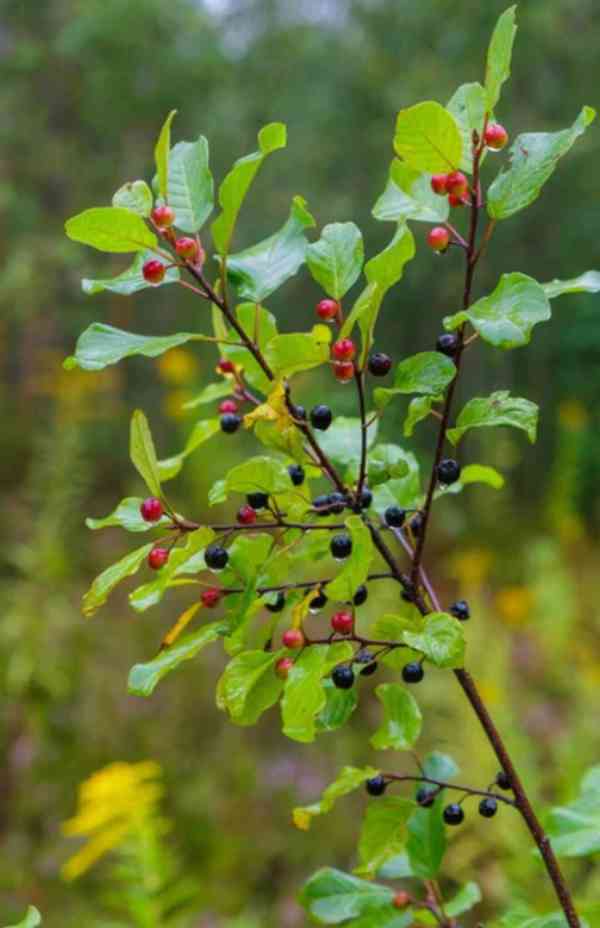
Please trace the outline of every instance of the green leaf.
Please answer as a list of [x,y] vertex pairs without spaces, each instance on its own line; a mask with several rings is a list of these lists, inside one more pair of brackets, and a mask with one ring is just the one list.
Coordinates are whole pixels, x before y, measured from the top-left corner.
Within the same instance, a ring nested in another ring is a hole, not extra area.
[[[526,904],[517,904],[512,908],[500,919],[495,923],[495,928],[567,928],[567,922],[563,913],[557,911],[540,915],[535,912]],[[588,928],[584,923],[583,928]]]
[[502,86],[509,76],[514,39],[517,29],[515,22],[515,16],[516,6],[511,6],[500,16],[493,32],[488,50],[485,80],[485,88],[487,99],[487,111],[492,112],[499,99]]
[[180,472],[185,460],[189,456],[213,436],[220,432],[220,423],[218,418],[197,421],[190,435],[183,450],[178,454],[157,462],[159,479],[163,482],[172,479]]
[[423,763],[423,767],[424,775],[432,779],[446,781],[450,780],[459,773],[459,769],[456,763],[452,757],[437,751],[433,751],[426,756]]
[[171,145],[171,137],[170,130],[173,119],[176,114],[177,110],[172,110],[168,115],[161,129],[155,148],[154,152],[158,183],[158,191],[161,197],[166,200],[168,193],[168,175],[169,157]]
[[407,824],[408,836],[406,847],[412,872],[415,876],[426,880],[435,879],[440,869],[446,847],[446,833],[442,816],[444,803],[443,794],[438,794],[432,808],[417,808],[412,814]]
[[92,279],[84,278],[81,283],[83,292],[90,296],[102,292],[107,291],[127,296],[150,287],[160,287],[177,282],[180,278],[180,273],[177,267],[167,267],[163,280],[158,284],[151,284],[146,281],[142,272],[143,265],[150,259],[156,259],[156,255],[150,251],[144,251],[136,256],[131,266],[115,277],[106,279]]
[[456,446],[467,430],[472,428],[504,426],[510,426],[525,431],[531,443],[536,441],[539,408],[534,402],[521,398],[511,397],[506,389],[493,392],[489,397],[476,397],[470,400],[461,411],[456,421],[456,427],[447,431],[447,437],[452,444]]
[[405,643],[415,650],[421,652],[437,666],[441,668],[457,668],[463,666],[465,646],[464,631],[460,621],[445,613],[440,612],[427,614],[423,631],[417,633],[406,631],[403,636]]
[[409,473],[409,467],[404,449],[397,445],[385,443],[376,446],[371,451],[368,457],[367,480],[369,486],[373,488],[393,478],[404,477]]
[[103,571],[93,582],[90,588],[83,597],[82,604],[82,610],[85,616],[92,616],[99,607],[103,605],[114,588],[124,579],[136,573],[140,566],[146,559],[150,551],[154,546],[153,542],[131,552],[120,560]]
[[537,323],[549,320],[551,316],[550,304],[542,286],[532,278],[519,272],[502,275],[496,289],[489,295],[480,299],[469,308],[444,319],[445,328],[451,330],[458,328],[466,321],[470,322],[474,328],[484,340],[496,347],[506,349],[524,346],[529,343],[532,329]]
[[445,903],[445,911],[448,916],[454,918],[470,910],[481,901],[482,897],[481,891],[478,885],[474,882],[468,882],[460,889],[452,899]]
[[173,348],[192,340],[202,340],[204,337],[191,333],[181,333],[168,336],[146,336],[133,334],[101,323],[93,323],[81,334],[77,342],[74,355],[66,359],[63,365],[68,370],[78,367],[85,370],[101,370],[128,357],[139,355],[147,357],[156,357]]
[[157,238],[141,217],[122,207],[98,207],[88,209],[65,222],[65,232],[71,240],[85,244],[104,252],[115,253],[123,253],[143,251],[157,247]]
[[362,269],[364,258],[364,250],[361,232],[353,222],[331,224],[325,226],[318,241],[309,245],[306,251],[306,263],[312,276],[332,299],[340,300],[356,281]]
[[281,377],[289,377],[298,372],[316,367],[328,361],[330,356],[330,350],[329,346],[330,332],[320,325],[316,325],[311,333],[304,333],[277,335],[268,344],[264,353],[265,359],[275,374]]
[[[485,90],[478,82],[462,84],[457,90],[447,105],[447,109],[454,117],[458,125],[462,139],[462,157],[459,165],[460,169],[470,173],[473,168],[473,146],[472,142],[474,129],[481,137],[487,106],[487,99]],[[437,199],[445,199],[436,195]]]
[[229,257],[227,264],[228,277],[236,287],[239,295],[243,298],[259,304],[280,287],[283,283],[296,274],[306,258],[307,243],[304,230],[315,225],[314,219],[306,208],[306,201],[297,195],[292,202],[289,218],[281,229],[269,238],[243,251]]
[[[361,429],[360,418],[335,417],[328,430],[319,435],[319,444],[327,456],[337,465],[344,467],[349,467],[354,464],[358,465],[361,455]],[[377,438],[377,420],[367,430],[367,445],[369,449]]]
[[502,489],[505,483],[504,477],[494,468],[486,465],[476,464],[470,464],[461,469],[461,473],[460,480],[453,484],[448,486],[438,486],[434,495],[435,499],[448,494],[453,495],[460,493],[466,486],[477,483],[483,484],[497,490]]
[[427,418],[428,418],[436,404],[442,402],[443,396],[426,396],[416,397],[410,401],[403,427],[403,433],[405,437],[409,437],[413,436],[415,425]]
[[138,612],[142,612],[155,605],[161,600],[169,586],[178,584],[175,578],[183,574],[196,574],[205,569],[204,556],[204,547],[214,539],[214,533],[210,527],[202,526],[197,530],[187,533],[184,543],[173,549],[166,564],[155,576],[151,581],[134,590],[129,597],[130,604]]
[[555,279],[542,285],[546,296],[550,299],[566,294],[581,292],[595,293],[600,292],[600,272],[596,271],[587,271],[576,278],[565,281]]
[[209,404],[230,395],[233,389],[232,385],[229,380],[220,380],[222,381],[206,385],[194,399],[183,404],[182,408],[188,410],[194,409],[201,405]]
[[374,488],[372,508],[381,515],[389,505],[396,505],[406,509],[414,508],[421,494],[421,487],[419,465],[416,456],[411,452],[403,451],[403,457],[408,469],[407,473],[404,477],[391,479],[386,482]]
[[135,410],[132,416],[130,431],[130,457],[133,464],[153,495],[160,496],[161,492],[160,477],[156,453],[147,418],[141,410]]
[[229,251],[230,246],[240,208],[257,172],[268,154],[286,146],[287,139],[286,126],[281,123],[271,123],[261,129],[258,135],[259,150],[236,161],[233,167],[220,186],[218,198],[222,212],[212,224],[211,231],[216,250],[222,255],[226,255]]
[[397,365],[394,378],[394,386],[390,388],[377,388],[374,392],[374,403],[380,409],[384,408],[395,395],[418,393],[436,397],[443,392],[456,375],[456,366],[452,360],[439,352],[421,352],[406,359]]
[[588,770],[582,780],[579,797],[567,806],[552,808],[547,818],[547,832],[551,838],[554,851],[558,856],[565,857],[591,856],[600,853],[600,766],[595,766]]
[[395,151],[405,162],[416,170],[434,173],[451,171],[456,169],[460,163],[462,155],[462,139],[458,124],[452,114],[437,102],[427,101],[400,111],[397,118],[394,145]]
[[113,195],[112,204],[115,207],[122,207],[144,218],[149,217],[153,206],[153,195],[149,186],[142,180],[137,180],[133,182],[127,182]]
[[338,689],[329,677],[322,682],[325,693],[326,703],[316,719],[316,729],[317,733],[337,730],[347,722],[357,707],[358,702],[357,689],[354,687],[348,690]]
[[294,824],[303,830],[309,830],[312,818],[328,813],[333,807],[338,799],[362,787],[365,781],[377,775],[379,771],[373,767],[358,768],[350,766],[344,766],[337,777],[324,791],[319,801],[310,805],[295,808],[293,812]]
[[176,643],[160,652],[155,658],[147,662],[134,665],[131,669],[128,681],[128,691],[134,695],[147,697],[151,695],[161,679],[174,670],[182,663],[193,658],[207,645],[215,641],[227,633],[227,625],[216,622],[202,627],[195,632],[178,639]]
[[307,882],[303,888],[300,897],[300,902],[313,918],[322,924],[339,924],[391,905],[395,893],[389,887],[366,881],[332,868],[323,868],[315,873]]
[[438,223],[445,222],[449,214],[449,204],[447,199],[434,193],[431,187],[431,174],[416,170],[398,159],[394,159],[391,164],[386,188],[375,204],[372,211],[374,218],[383,221],[405,222],[409,220]]
[[[261,306],[255,303],[241,303],[236,308],[236,314],[237,320],[246,334],[257,343],[262,353],[265,354],[268,344],[277,334],[277,325],[275,317]],[[251,353],[246,348],[239,346],[224,345],[222,349],[223,355],[244,368],[244,376],[250,386],[264,393],[270,393],[272,388],[271,383],[260,366]],[[224,337],[234,341],[239,340],[239,335],[232,329],[225,329]]]
[[499,174],[489,188],[486,200],[488,214],[495,219],[506,219],[529,205],[537,199],[543,186],[553,173],[560,158],[568,152],[576,140],[594,120],[596,113],[594,109],[586,106],[581,111],[573,126],[568,129],[553,133],[530,133],[519,135],[510,149],[510,166]]
[[232,721],[239,725],[246,726],[255,724],[261,715],[278,700],[284,683],[276,674],[274,667],[283,652],[246,651],[233,658],[227,666],[219,681],[217,693],[217,703],[219,708],[227,710]]
[[194,142],[179,142],[171,150],[168,161],[168,203],[175,211],[177,228],[183,232],[194,233],[200,230],[213,208],[214,202],[213,180],[209,167],[209,150],[208,141],[203,135]]
[[415,809],[415,804],[412,800],[395,796],[385,796],[369,804],[361,832],[358,849],[360,864],[354,871],[357,875],[372,878],[386,861],[398,854],[403,850],[407,834],[407,821]]
[[326,586],[325,591],[328,599],[346,602],[351,601],[358,587],[366,581],[374,554],[374,547],[370,531],[358,514],[345,519],[345,524],[352,539],[352,551],[349,557],[343,562],[343,566],[337,577]]
[[316,718],[326,705],[326,695],[321,681],[336,665],[350,659],[353,653],[349,642],[341,642],[331,645],[316,645],[303,651],[296,661],[287,678],[281,708],[284,734],[293,740],[303,742],[313,742],[316,732]]
[[290,491],[290,480],[286,465],[282,461],[266,456],[257,456],[248,459],[230,470],[225,479],[225,488],[228,493],[234,492],[244,494],[256,492],[263,492],[269,495]]
[[378,686],[375,691],[377,697],[383,705],[384,711],[384,718],[383,723],[370,740],[371,746],[377,750],[389,749],[400,750],[409,750],[419,738],[422,722],[422,715],[418,705],[412,694],[398,684],[392,683],[385,683]]
[[413,234],[405,224],[400,223],[392,240],[383,251],[369,260],[365,266],[365,276],[370,284],[375,283],[383,293],[401,280],[405,264],[413,258],[416,252]]
[[17,924],[12,926],[6,926],[6,928],[38,928],[42,923],[42,918],[38,909],[33,906],[29,906],[23,920]]
[[171,524],[171,519],[165,514],[158,522],[150,523],[143,519],[139,508],[143,502],[142,498],[130,497],[122,500],[113,512],[101,519],[87,518],[85,524],[90,530],[97,530],[109,527],[118,526],[130,532],[146,532],[158,526]]

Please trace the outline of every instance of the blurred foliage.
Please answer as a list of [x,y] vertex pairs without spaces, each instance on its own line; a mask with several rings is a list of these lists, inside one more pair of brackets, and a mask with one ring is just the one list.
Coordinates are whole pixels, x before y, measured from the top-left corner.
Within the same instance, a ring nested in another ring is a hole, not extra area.
[[[308,748],[285,743],[267,717],[256,731],[234,730],[217,715],[210,696],[221,667],[197,661],[147,704],[126,695],[126,671],[142,654],[151,654],[172,617],[132,619],[117,596],[106,614],[87,625],[79,613],[79,595],[100,565],[115,559],[112,531],[92,538],[83,526],[83,514],[102,515],[140,486],[127,460],[128,411],[135,403],[156,411],[153,426],[164,454],[181,447],[194,419],[180,410],[214,363],[207,352],[180,349],[164,357],[157,370],[142,358],[98,376],[60,371],[79,331],[94,318],[146,334],[165,331],[175,311],[180,331],[196,324],[196,301],[164,291],[126,301],[117,296],[83,297],[78,279],[117,271],[105,254],[94,257],[64,239],[63,220],[93,202],[104,204],[123,179],[149,175],[148,146],[169,109],[179,108],[177,137],[209,136],[214,174],[220,178],[236,157],[254,149],[257,126],[278,118],[289,123],[290,149],[270,163],[250,199],[236,247],[246,247],[281,225],[293,193],[305,195],[319,222],[354,219],[364,231],[368,255],[384,244],[390,230],[370,220],[370,208],[383,189],[392,152],[386,148],[397,109],[425,96],[447,101],[460,79],[478,79],[489,32],[505,2],[377,0],[232,0],[204,5],[186,0],[46,0],[36,4],[4,0],[0,25],[0,70],[3,92],[0,259],[1,453],[3,520],[0,646],[2,767],[0,771],[0,821],[4,862],[0,872],[0,921],[17,921],[30,901],[43,912],[45,928],[74,924],[110,928],[100,903],[105,877],[101,866],[72,887],[61,882],[58,871],[70,852],[59,825],[71,813],[78,783],[111,761],[155,758],[164,769],[168,806],[186,874],[200,882],[195,928],[291,928],[305,924],[293,896],[303,878],[320,863],[348,867],[355,834],[352,804],[306,836],[290,827],[291,805],[314,799],[343,763],[364,763],[364,741],[375,720],[366,706],[350,730]],[[560,301],[553,324],[540,327],[527,354],[477,351],[462,389],[470,394],[510,386],[542,405],[541,438],[533,452],[514,436],[468,438],[466,449],[507,474],[508,491],[472,490],[468,509],[448,498],[440,508],[434,567],[448,598],[459,592],[471,600],[470,653],[474,665],[483,667],[482,686],[539,799],[549,805],[574,798],[582,771],[597,759],[598,736],[593,707],[600,678],[595,534],[600,516],[596,487],[600,446],[597,403],[600,338],[593,296],[580,295]],[[594,0],[527,0],[520,8],[521,46],[499,115],[511,133],[570,125],[582,99],[596,103],[600,22]],[[502,270],[525,270],[543,281],[598,266],[597,133],[592,132],[561,166],[546,195],[515,222],[503,223],[479,287],[490,290]],[[449,886],[477,871],[489,908],[476,912],[479,920],[506,901],[507,877],[527,898],[535,884],[540,908],[552,903],[523,831],[504,810],[491,825],[470,817],[449,853]],[[386,345],[397,357],[429,346],[460,287],[456,262],[426,258],[411,265],[400,297],[385,307]],[[428,747],[451,748],[473,782],[489,783],[496,771],[475,724],[445,675],[433,675],[423,695]],[[192,505],[240,450],[190,460],[177,492]],[[284,331],[286,313],[309,324],[318,289],[304,275],[274,305]],[[600,897],[600,878],[587,864],[572,860],[566,867],[582,899]],[[307,404],[323,391],[317,374],[304,380]],[[393,606],[395,591],[384,587],[374,610]],[[343,414],[352,400],[340,395],[335,408]],[[432,431],[425,425],[419,439],[430,446]]]

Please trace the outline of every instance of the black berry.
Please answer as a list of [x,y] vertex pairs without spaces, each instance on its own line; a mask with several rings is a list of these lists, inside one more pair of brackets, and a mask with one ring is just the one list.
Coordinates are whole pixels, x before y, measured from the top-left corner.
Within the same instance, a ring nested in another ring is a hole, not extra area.
[[368,794],[372,796],[380,796],[385,792],[387,785],[385,778],[381,775],[377,775],[374,777],[366,780],[365,787]]
[[319,516],[325,516],[329,514],[330,510],[330,496],[327,494],[321,494],[313,499],[313,508]]
[[467,621],[470,617],[470,611],[469,606],[466,600],[459,600],[452,604],[449,611],[453,616],[462,621]]
[[410,527],[412,532],[415,537],[419,537],[422,531],[424,523],[424,517],[422,513],[419,512],[414,515],[410,521]]
[[318,595],[313,598],[310,603],[309,609],[311,613],[316,613],[322,609],[326,605],[327,601],[327,596],[323,592],[319,592]]
[[342,513],[346,507],[346,498],[342,493],[335,491],[330,494],[328,498],[329,511],[336,514]]
[[373,376],[382,377],[388,374],[392,365],[392,360],[388,355],[379,352],[371,355],[368,362],[368,367],[369,371]]
[[266,607],[270,612],[277,613],[283,610],[285,606],[285,597],[283,592],[279,591],[274,601],[266,604]]
[[306,421],[306,410],[302,405],[290,404],[289,410],[292,416],[296,419],[302,422]]
[[372,503],[373,497],[372,491],[367,487],[363,487],[359,501],[359,505],[361,510],[368,509]]
[[320,404],[313,408],[310,413],[310,418],[312,426],[316,429],[323,430],[327,430],[331,424],[332,420],[332,412],[330,408],[324,404]]
[[449,485],[454,483],[459,480],[461,469],[459,464],[454,459],[443,459],[437,467],[437,475],[439,482],[445,485]]
[[436,350],[450,357],[454,357],[457,351],[459,343],[459,340],[457,335],[453,333],[443,333],[438,338],[436,344]]
[[363,667],[360,672],[362,676],[370,676],[376,672],[378,668],[377,661],[372,660]]
[[256,492],[246,495],[247,502],[253,509],[260,510],[267,507],[269,498],[268,494],[260,492]]
[[421,786],[417,791],[416,796],[416,801],[421,807],[428,808],[434,804],[437,793],[437,789],[425,786]]
[[346,533],[341,533],[333,536],[330,543],[330,551],[334,558],[341,560],[349,557],[352,551],[352,541],[350,536]]
[[387,525],[391,527],[400,528],[404,523],[406,519],[406,511],[398,506],[392,505],[385,510],[384,515],[384,519]]
[[511,782],[509,777],[507,773],[503,770],[498,772],[495,781],[498,787],[504,790],[511,790],[512,788]]
[[355,677],[351,667],[344,665],[340,665],[333,670],[332,675],[332,681],[337,688],[344,689],[349,689],[353,686]]
[[443,813],[443,817],[446,824],[454,826],[461,824],[464,819],[464,812],[461,806],[456,803],[452,803],[445,807]]
[[498,806],[496,799],[489,797],[482,799],[479,805],[479,811],[480,815],[486,818],[491,818],[496,814]]
[[353,599],[353,603],[355,606],[359,606],[365,603],[368,597],[368,590],[365,584],[361,584],[356,590]]
[[304,468],[300,465],[290,465],[288,468],[288,472],[293,485],[298,486],[302,485],[305,480],[305,473]]
[[205,549],[204,558],[207,567],[215,571],[221,570],[225,568],[229,559],[229,555],[227,549],[218,544],[212,544]]
[[411,662],[405,665],[402,670],[402,677],[405,682],[411,684],[419,683],[424,678],[424,671],[421,663],[417,661]]
[[234,413],[225,413],[220,418],[220,425],[221,429],[224,433],[231,434],[235,433],[240,427],[242,420],[240,416]]

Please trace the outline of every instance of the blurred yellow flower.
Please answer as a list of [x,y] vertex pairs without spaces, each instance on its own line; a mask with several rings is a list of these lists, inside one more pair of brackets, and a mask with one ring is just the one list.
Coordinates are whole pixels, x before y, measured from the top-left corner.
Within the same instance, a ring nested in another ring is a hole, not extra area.
[[183,419],[187,414],[183,407],[194,397],[190,390],[179,389],[167,393],[163,399],[163,409],[166,416],[175,420]]
[[455,556],[451,561],[452,570],[456,577],[461,588],[465,587],[471,589],[480,587],[487,577],[491,568],[493,557],[492,553],[486,549],[474,548],[461,553]]
[[519,586],[513,586],[502,589],[496,594],[495,601],[496,608],[502,619],[509,625],[521,625],[526,621],[534,605],[534,596],[531,590],[525,587]]
[[175,348],[160,357],[158,364],[159,376],[167,383],[176,386],[182,385],[188,382],[197,374],[199,366],[197,359],[192,353],[184,349],[179,348]]
[[577,431],[581,430],[587,425],[588,419],[588,415],[584,406],[580,403],[574,400],[568,400],[561,403],[558,410],[558,416],[560,425],[573,431]]
[[132,832],[138,829],[156,814],[157,807],[164,791],[160,782],[161,767],[153,761],[146,761],[135,764],[115,762],[95,773],[79,786],[77,814],[62,824],[62,830],[66,836],[87,838],[88,842],[64,864],[61,872],[65,880],[74,880],[88,870],[106,853],[122,844]]

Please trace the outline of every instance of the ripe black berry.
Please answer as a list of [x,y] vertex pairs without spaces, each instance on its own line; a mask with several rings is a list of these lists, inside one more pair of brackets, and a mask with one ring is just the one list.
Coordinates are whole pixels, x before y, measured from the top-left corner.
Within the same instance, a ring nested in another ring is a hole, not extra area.
[[373,497],[372,491],[367,487],[363,487],[360,498],[359,505],[361,510],[368,509],[372,503]]
[[225,413],[220,418],[220,425],[221,429],[224,433],[231,434],[235,433],[240,427],[242,420],[240,416],[234,413]]
[[212,544],[205,549],[204,558],[207,567],[214,571],[218,571],[224,569],[228,563],[229,557],[227,549],[218,544]]
[[266,604],[266,608],[271,612],[276,613],[282,611],[285,606],[285,597],[283,592],[279,591],[274,602]]
[[361,584],[356,590],[353,599],[353,605],[358,606],[364,604],[368,597],[368,590],[365,584]]
[[361,675],[366,676],[370,676],[376,672],[378,668],[377,661],[373,660],[371,655],[367,654],[366,656],[367,660],[364,661],[366,665],[360,671]]
[[299,486],[303,484],[305,479],[305,473],[304,468],[300,465],[290,465],[288,468],[288,472],[293,485],[295,486]]
[[479,811],[480,815],[486,818],[491,818],[496,814],[498,806],[497,802],[494,798],[488,797],[483,799],[482,799],[479,805]]
[[324,404],[320,404],[313,408],[310,413],[310,418],[312,426],[316,429],[323,430],[327,430],[331,424],[332,420],[332,412],[330,408]]
[[387,785],[385,778],[379,774],[372,778],[366,780],[365,787],[368,794],[372,796],[380,796],[385,792]]
[[455,357],[459,342],[458,336],[454,333],[443,333],[438,338],[436,344],[436,350],[450,357]]
[[496,776],[496,780],[495,781],[498,787],[504,790],[511,790],[512,788],[511,782],[509,776],[505,771],[501,770]]
[[395,505],[392,505],[385,510],[384,515],[384,520],[388,526],[400,528],[404,523],[406,519],[406,511],[400,507]]
[[332,513],[339,514],[343,512],[346,507],[346,499],[342,493],[336,491],[331,493],[328,497],[329,511]]
[[411,684],[419,683],[424,678],[424,672],[421,662],[415,661],[405,665],[402,670],[402,677],[405,682]]
[[292,416],[296,419],[302,422],[306,421],[306,410],[302,405],[290,404],[289,410]]
[[464,819],[464,812],[461,806],[456,803],[451,803],[443,810],[443,817],[446,824],[454,826],[460,824]]
[[369,371],[373,376],[382,377],[387,375],[391,368],[392,364],[391,358],[386,354],[378,352],[371,355],[368,362],[368,367]]
[[437,468],[437,475],[439,482],[445,485],[449,485],[455,483],[459,479],[461,471],[460,465],[454,459],[443,459],[439,464]]
[[350,556],[352,549],[352,541],[350,536],[346,533],[341,533],[333,536],[330,543],[330,549],[332,556],[338,560],[343,560]]
[[410,521],[410,527],[414,536],[417,537],[421,534],[423,528],[424,522],[424,517],[422,513],[418,512],[413,517]]
[[269,498],[268,494],[260,492],[249,493],[246,497],[247,502],[253,509],[260,510],[267,507]]
[[309,609],[311,613],[317,613],[326,605],[327,601],[327,596],[323,592],[319,592],[318,595],[313,598],[310,603]]
[[469,606],[466,600],[459,600],[452,604],[449,611],[453,616],[462,621],[467,621],[470,617],[470,611]]
[[335,667],[332,673],[332,681],[337,688],[344,689],[349,689],[353,686],[355,677],[351,667],[344,665]]
[[421,807],[428,808],[432,806],[435,800],[438,791],[434,788],[425,786],[421,786],[417,791],[416,796],[416,801]]
[[327,494],[321,494],[313,499],[313,507],[319,516],[325,516],[329,514],[330,510],[330,496]]

